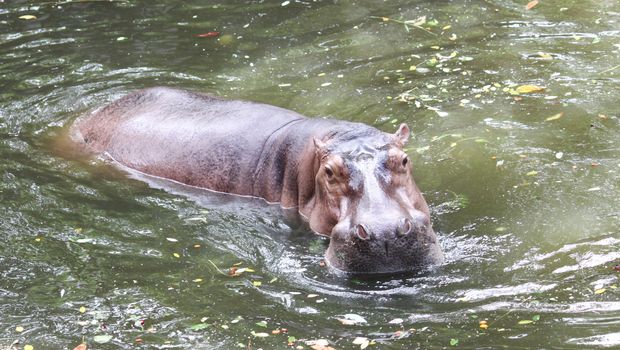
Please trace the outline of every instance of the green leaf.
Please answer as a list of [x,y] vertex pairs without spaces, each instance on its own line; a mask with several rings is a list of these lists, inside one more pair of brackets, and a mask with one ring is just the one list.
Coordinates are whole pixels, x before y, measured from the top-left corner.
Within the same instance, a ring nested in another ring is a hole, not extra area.
[[293,336],[289,336],[287,340],[289,342],[287,343],[292,343],[296,342],[297,339],[295,339],[297,338]]
[[454,346],[458,345],[459,341],[458,339],[454,338],[453,337],[450,341],[450,345],[453,346]]
[[540,320],[540,315],[534,315],[532,318],[533,321],[535,322]]
[[112,339],[112,336],[107,334],[102,334],[104,335],[98,335],[93,338],[94,342],[102,344],[107,343]]
[[261,322],[257,322],[256,325],[264,328],[267,328],[267,322],[265,321],[259,321]]
[[521,320],[517,323],[520,325],[532,324],[535,321],[531,320]]
[[198,323],[200,324],[195,324],[190,327],[191,330],[197,331],[205,329],[209,327],[209,324],[203,323]]

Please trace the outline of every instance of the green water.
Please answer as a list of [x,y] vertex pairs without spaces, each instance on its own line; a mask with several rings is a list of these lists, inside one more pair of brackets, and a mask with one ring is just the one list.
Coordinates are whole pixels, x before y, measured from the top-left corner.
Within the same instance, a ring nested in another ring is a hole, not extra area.
[[[525,0],[417,1],[135,1],[54,3],[8,0],[0,1],[0,347],[33,345],[35,349],[71,349],[83,341],[92,349],[234,349],[310,348],[309,340],[326,339],[335,349],[359,349],[354,338],[366,337],[372,349],[504,348],[513,349],[620,348],[619,272],[612,270],[620,261],[620,3],[614,0],[582,1],[545,0],[528,12]],[[400,122],[408,122],[413,132],[410,153],[418,183],[432,208],[434,225],[446,254],[446,264],[424,274],[377,280],[346,279],[319,266],[327,244],[290,216],[265,203],[195,191],[149,179],[137,179],[103,161],[73,158],[56,142],[73,118],[136,89],[159,85],[182,87],[228,97],[259,101],[288,108],[306,115],[360,121],[392,133]],[[422,29],[380,19],[414,20],[426,15]],[[513,95],[522,84],[546,87],[542,92]],[[225,275],[234,264],[252,269],[235,278]],[[338,320],[346,316],[366,323],[347,325]],[[211,31],[222,32],[219,38],[194,36]]]

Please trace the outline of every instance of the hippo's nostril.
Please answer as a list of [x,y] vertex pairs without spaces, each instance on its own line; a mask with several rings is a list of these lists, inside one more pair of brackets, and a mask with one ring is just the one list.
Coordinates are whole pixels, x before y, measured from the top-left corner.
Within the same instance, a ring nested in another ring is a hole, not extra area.
[[404,236],[408,234],[412,231],[413,225],[412,221],[408,218],[403,218],[399,220],[399,224],[397,230],[399,236]]
[[370,236],[364,225],[360,224],[357,224],[355,228],[355,233],[357,236],[359,238],[363,240],[367,240],[371,237]]

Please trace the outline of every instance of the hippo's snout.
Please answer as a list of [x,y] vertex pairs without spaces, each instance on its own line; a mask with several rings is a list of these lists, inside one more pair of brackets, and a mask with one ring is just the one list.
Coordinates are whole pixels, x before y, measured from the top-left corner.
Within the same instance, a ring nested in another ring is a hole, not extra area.
[[344,230],[340,224],[335,227],[327,254],[327,259],[330,264],[337,269],[352,273],[371,274],[413,271],[427,265],[443,262],[443,257],[430,223],[430,218],[422,213],[414,213],[413,215],[398,218],[386,219],[380,216],[352,225],[348,230]]
[[412,218],[408,217],[403,217],[394,221],[394,225],[383,227],[386,224],[381,223],[370,225],[362,223],[355,225],[352,230],[352,234],[362,241],[373,240],[384,240],[386,241],[403,237],[413,233],[422,233],[429,229],[430,221],[425,215],[421,214]]

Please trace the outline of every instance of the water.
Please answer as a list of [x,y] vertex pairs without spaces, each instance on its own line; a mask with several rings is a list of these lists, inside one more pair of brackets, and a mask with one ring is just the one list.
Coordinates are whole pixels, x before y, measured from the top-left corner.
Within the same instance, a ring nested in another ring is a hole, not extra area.
[[[528,12],[523,1],[470,1],[290,1],[130,1],[69,3],[5,1],[0,6],[0,347],[33,345],[35,349],[72,348],[83,341],[98,349],[148,348],[285,349],[291,335],[295,347],[311,348],[305,341],[325,339],[336,349],[357,349],[366,337],[372,349],[457,348],[620,348],[619,274],[611,268],[620,263],[620,104],[620,4],[616,1],[544,1]],[[400,121],[409,123],[414,135],[409,150],[416,178],[432,208],[434,223],[447,257],[446,264],[422,274],[375,280],[344,278],[319,266],[327,244],[294,216],[261,201],[215,195],[131,174],[100,161],[70,155],[61,141],[64,127],[79,115],[136,89],[158,85],[174,86],[281,106],[312,117],[324,116],[364,122],[393,133]],[[431,32],[380,19],[415,20],[424,15]],[[544,92],[516,95],[509,93],[522,85],[544,86]],[[234,264],[247,269],[236,278],[226,275]],[[219,39],[194,36],[210,31],[221,31]],[[342,324],[346,314],[357,325]]]

